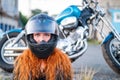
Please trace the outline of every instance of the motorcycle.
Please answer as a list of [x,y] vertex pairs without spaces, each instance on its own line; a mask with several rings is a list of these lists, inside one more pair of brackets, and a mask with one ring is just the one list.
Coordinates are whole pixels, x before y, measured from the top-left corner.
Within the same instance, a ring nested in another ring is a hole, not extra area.
[[[72,5],[68,7],[59,14],[55,19],[59,26],[58,28],[60,37],[57,47],[64,51],[69,57],[73,62],[77,59],[84,54],[87,49],[88,45],[88,41],[87,41],[91,32],[90,28],[92,27],[93,29],[98,31],[103,39],[102,38],[101,46],[103,53],[103,55],[105,59],[108,64],[116,73],[120,74],[120,53],[119,55],[120,47],[120,37],[119,33],[116,29],[107,18],[103,9],[103,8],[100,7],[97,1],[93,0],[87,1],[88,0],[83,0],[83,6]],[[12,30],[5,33],[3,37],[0,41],[0,67],[6,71],[11,72],[12,72],[13,68],[14,61],[17,56],[21,54],[23,50],[27,48],[27,44],[25,40],[25,31],[24,29],[20,30],[17,29],[13,30]],[[105,28],[105,29],[102,28],[106,27]],[[105,25],[102,25],[103,24]]]

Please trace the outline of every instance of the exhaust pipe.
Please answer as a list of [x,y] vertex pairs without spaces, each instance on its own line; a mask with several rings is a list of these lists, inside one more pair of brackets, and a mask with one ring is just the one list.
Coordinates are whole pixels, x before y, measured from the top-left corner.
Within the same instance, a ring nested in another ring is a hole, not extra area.
[[28,47],[9,47],[11,48],[7,47],[6,46],[5,51],[22,51],[26,49],[28,49]]
[[[19,56],[22,52],[23,51],[26,49],[28,49],[28,47],[12,47],[8,48],[10,47],[5,47],[5,51],[6,51],[3,55],[6,57],[15,57]],[[16,51],[16,53],[13,53],[13,51]],[[7,53],[7,51],[8,51],[8,52]]]
[[70,59],[75,58],[82,55],[87,49],[88,44],[86,43],[88,42],[84,41],[84,45],[85,45],[83,49],[79,52],[69,56]]
[[6,53],[3,55],[6,57],[16,57],[20,55],[22,53],[8,53],[10,54]]

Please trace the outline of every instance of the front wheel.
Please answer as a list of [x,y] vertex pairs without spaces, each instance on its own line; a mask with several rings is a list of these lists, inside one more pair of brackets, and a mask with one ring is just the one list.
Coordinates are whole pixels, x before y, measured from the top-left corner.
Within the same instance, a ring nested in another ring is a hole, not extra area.
[[108,64],[116,73],[120,74],[120,41],[117,40],[117,39],[113,37],[106,42],[107,43],[102,44],[102,47],[103,55],[105,59]]
[[[20,33],[14,33],[16,32],[12,33],[8,33],[8,35],[6,35],[1,39],[0,44],[0,68],[1,68],[6,71],[8,72],[12,72],[13,71],[13,67],[14,61],[17,56],[13,56],[9,54],[14,54],[18,52],[14,51],[8,51],[4,49],[9,46],[10,46],[10,45],[15,39],[18,35]],[[21,47],[26,46],[26,44],[24,36],[15,44],[13,45],[15,46],[11,46],[14,48],[15,47]],[[11,56],[6,56],[9,55]]]

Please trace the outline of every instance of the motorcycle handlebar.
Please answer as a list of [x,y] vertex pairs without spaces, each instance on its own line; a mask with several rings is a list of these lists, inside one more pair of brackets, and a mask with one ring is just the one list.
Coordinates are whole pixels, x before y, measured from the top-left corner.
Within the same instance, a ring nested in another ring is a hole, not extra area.
[[90,7],[90,3],[91,5],[93,2],[94,6],[93,8],[92,8],[95,13],[97,12],[99,15],[103,17],[105,14],[105,12],[103,8],[102,8],[98,5],[98,1],[96,0],[90,0],[90,2],[87,1],[89,0],[83,0],[84,6],[84,8],[83,9],[87,7]]
[[87,0],[83,0],[84,3],[85,1],[85,4],[88,4],[88,1]]

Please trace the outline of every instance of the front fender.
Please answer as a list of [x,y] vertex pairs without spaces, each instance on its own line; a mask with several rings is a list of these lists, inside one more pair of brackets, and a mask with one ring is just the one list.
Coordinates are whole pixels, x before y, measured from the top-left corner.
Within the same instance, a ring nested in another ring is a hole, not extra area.
[[19,33],[23,30],[21,29],[14,29],[4,32],[7,33],[11,33],[18,32]]
[[1,35],[3,35],[3,36],[10,33],[19,33],[23,30],[21,29],[13,29],[8,31],[7,31]]
[[108,40],[114,37],[114,35],[111,31],[110,35],[109,33],[108,36],[103,40],[102,44],[106,43]]

